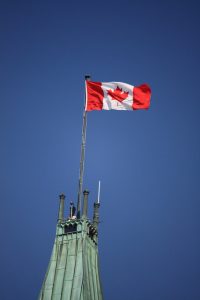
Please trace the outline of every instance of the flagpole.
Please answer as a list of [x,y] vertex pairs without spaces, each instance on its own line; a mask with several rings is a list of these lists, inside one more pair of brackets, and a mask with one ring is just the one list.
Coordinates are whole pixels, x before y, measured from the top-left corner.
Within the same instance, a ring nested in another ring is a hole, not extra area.
[[[87,112],[85,108],[86,104],[86,95],[87,91],[85,88],[85,103],[83,113],[82,133],[81,151],[80,160],[79,179],[78,193],[77,208],[77,218],[80,219],[81,207],[82,190],[83,184],[84,166],[85,159],[85,155],[86,137],[87,119]],[[85,78],[85,84],[87,80],[90,81],[91,79],[92,78],[88,75],[86,75]]]

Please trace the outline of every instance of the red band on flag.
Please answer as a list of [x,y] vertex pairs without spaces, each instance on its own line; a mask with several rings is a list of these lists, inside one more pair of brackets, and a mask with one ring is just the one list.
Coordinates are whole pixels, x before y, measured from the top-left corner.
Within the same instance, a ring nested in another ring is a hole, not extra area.
[[87,89],[87,99],[86,106],[85,110],[87,111],[96,110],[102,110],[103,106],[103,102],[104,94],[102,89],[101,86],[102,85],[101,82],[96,82],[86,81]]
[[151,91],[150,87],[146,84],[143,84],[137,87],[134,87],[133,92],[133,108],[134,110],[141,109],[145,109],[149,108],[150,104]]

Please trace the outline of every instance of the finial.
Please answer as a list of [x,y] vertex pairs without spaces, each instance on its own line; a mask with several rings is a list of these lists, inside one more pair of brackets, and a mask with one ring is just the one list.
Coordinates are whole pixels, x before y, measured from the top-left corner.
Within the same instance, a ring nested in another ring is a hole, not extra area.
[[64,193],[63,193],[59,195],[60,201],[59,207],[58,218],[58,222],[62,222],[64,219],[64,207],[65,197]]
[[83,195],[88,195],[89,193],[89,191],[88,190],[84,190],[83,193]]
[[84,190],[83,195],[84,195],[83,202],[83,212],[82,216],[83,218],[87,218],[88,203],[88,199],[89,191],[88,190]]

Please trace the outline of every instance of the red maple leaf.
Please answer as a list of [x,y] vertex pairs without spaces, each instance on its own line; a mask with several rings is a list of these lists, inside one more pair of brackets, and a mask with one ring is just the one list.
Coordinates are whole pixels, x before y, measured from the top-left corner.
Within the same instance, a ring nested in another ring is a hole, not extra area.
[[108,95],[112,97],[112,100],[116,100],[120,102],[124,101],[128,96],[129,92],[122,92],[122,89],[117,86],[118,87],[114,90],[107,90]]

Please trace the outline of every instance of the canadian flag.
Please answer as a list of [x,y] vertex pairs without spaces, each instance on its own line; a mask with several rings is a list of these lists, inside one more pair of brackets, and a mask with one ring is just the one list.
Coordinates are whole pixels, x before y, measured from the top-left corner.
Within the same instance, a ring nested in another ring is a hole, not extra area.
[[144,109],[148,109],[150,105],[151,89],[146,83],[136,87],[126,83],[120,82],[98,82],[86,81],[86,104],[85,109],[86,111],[99,110],[112,110],[110,109],[119,110],[131,110]]

